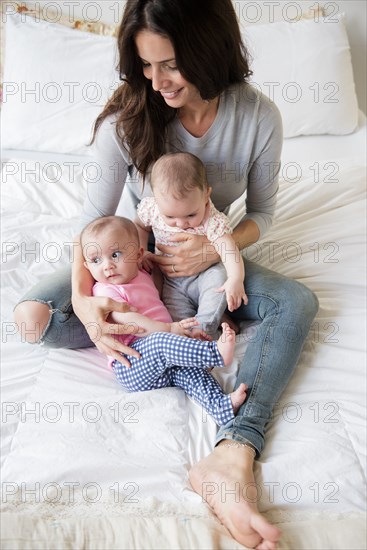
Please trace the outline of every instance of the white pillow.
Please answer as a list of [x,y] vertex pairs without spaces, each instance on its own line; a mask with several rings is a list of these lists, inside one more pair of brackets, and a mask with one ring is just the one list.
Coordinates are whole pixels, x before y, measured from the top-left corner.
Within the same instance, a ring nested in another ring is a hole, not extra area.
[[118,76],[115,69],[117,61],[115,44],[116,38],[77,31],[62,25],[22,16],[18,14],[7,15],[3,87],[2,128],[2,147],[9,148],[81,154],[90,154],[86,144],[90,141],[92,125],[118,82]]
[[252,82],[258,86],[264,94],[274,100],[280,110],[283,120],[285,137],[315,134],[347,134],[354,131],[358,122],[358,104],[355,89],[348,39],[342,15],[331,19],[308,20],[302,19],[296,22],[279,22],[263,25],[251,25],[243,29],[243,38],[253,58],[252,67],[253,73]]
[[[76,31],[65,26],[15,14],[7,15],[2,118],[2,147],[7,148],[82,154],[88,154],[90,150],[86,146],[90,139],[93,123],[118,83],[116,45],[115,38]],[[358,111],[348,40],[342,18],[331,20],[301,20],[296,23],[283,22],[249,26],[244,29],[244,37],[253,57],[253,82],[279,106],[282,115],[285,137],[313,134],[349,134],[357,127]]]

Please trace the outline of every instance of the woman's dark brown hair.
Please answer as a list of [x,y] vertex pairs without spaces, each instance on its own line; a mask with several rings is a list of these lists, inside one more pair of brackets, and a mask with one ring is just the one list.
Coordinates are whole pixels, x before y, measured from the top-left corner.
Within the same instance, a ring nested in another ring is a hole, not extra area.
[[184,78],[198,89],[203,100],[212,100],[232,84],[244,82],[250,74],[247,52],[243,44],[236,16],[231,0],[128,0],[125,9],[118,36],[119,64],[120,79],[124,82],[115,92],[97,119],[94,127],[93,142],[99,127],[107,116],[116,113],[116,128],[117,134],[128,151],[136,168],[145,177],[150,165],[164,153],[167,125],[175,116],[176,110],[168,106],[159,92],[154,91],[150,81],[144,77],[142,63],[137,53],[135,38],[138,32],[145,29],[158,34],[170,40],[174,48],[177,67]]

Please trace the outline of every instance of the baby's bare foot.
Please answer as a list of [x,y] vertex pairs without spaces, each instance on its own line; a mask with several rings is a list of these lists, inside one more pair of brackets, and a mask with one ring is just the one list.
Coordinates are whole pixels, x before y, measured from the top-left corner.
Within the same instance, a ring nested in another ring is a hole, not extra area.
[[246,398],[246,395],[247,385],[243,383],[241,383],[239,387],[233,392],[230,395],[231,400],[234,414],[238,414],[237,413],[240,407],[244,402]]
[[233,360],[234,355],[235,341],[235,332],[230,327],[227,323],[222,323],[222,334],[217,342],[218,350],[221,355],[223,359],[224,365],[227,366],[231,364]]
[[230,317],[227,313],[223,313],[221,321],[227,323],[230,327],[235,333],[237,336],[240,332],[240,328],[239,326],[235,321],[235,320]]

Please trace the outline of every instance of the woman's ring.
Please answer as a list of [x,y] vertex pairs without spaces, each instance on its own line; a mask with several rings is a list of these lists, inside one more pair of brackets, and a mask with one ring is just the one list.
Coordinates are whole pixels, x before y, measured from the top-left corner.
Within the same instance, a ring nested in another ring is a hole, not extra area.
[[173,264],[171,266],[172,273],[177,273],[175,268]]

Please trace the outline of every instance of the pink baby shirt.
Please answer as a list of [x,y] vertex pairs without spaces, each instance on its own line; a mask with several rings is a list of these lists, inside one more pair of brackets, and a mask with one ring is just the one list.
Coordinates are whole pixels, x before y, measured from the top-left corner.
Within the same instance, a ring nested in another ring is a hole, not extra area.
[[[161,300],[157,289],[150,275],[142,269],[136,277],[128,283],[121,285],[117,285],[95,282],[93,289],[93,295],[109,297],[119,302],[125,302],[137,308],[139,313],[155,320],[168,323],[172,322],[172,318]],[[129,346],[137,337],[131,334],[125,335],[115,335],[124,345]]]

